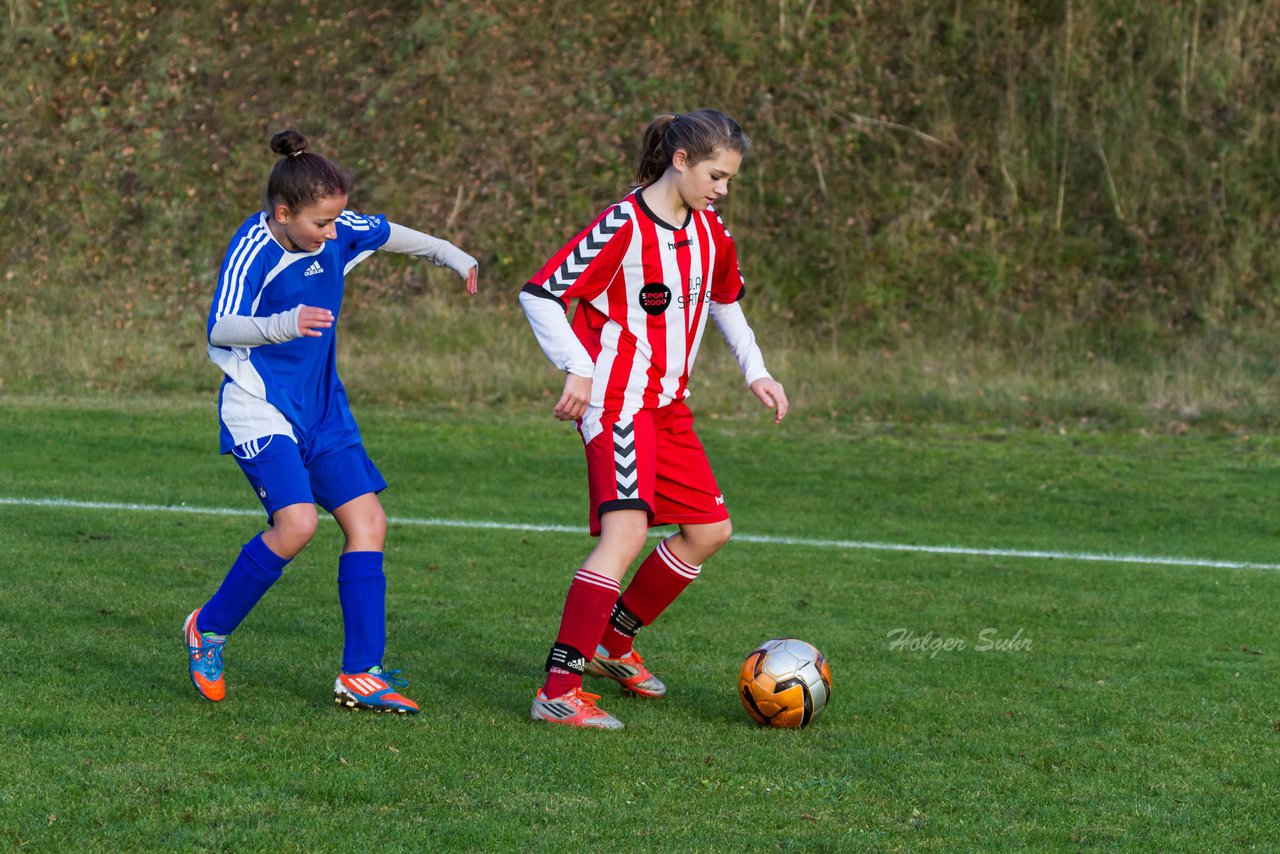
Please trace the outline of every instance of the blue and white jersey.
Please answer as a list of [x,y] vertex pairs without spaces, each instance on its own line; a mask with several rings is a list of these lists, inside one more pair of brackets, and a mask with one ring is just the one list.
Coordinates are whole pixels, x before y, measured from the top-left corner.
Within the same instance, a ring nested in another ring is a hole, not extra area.
[[287,342],[248,347],[208,347],[209,358],[226,374],[219,393],[220,447],[222,454],[252,440],[275,434],[291,436],[298,444],[306,461],[321,453],[359,443],[361,438],[336,368],[336,333],[340,327],[344,275],[385,243],[391,230],[386,218],[345,211],[335,220],[337,237],[313,252],[287,252],[272,235],[264,212],[255,213],[244,222],[233,237],[223,261],[206,328],[207,336],[218,319],[227,315],[267,317],[303,304],[330,309],[335,323],[319,337],[301,337]]

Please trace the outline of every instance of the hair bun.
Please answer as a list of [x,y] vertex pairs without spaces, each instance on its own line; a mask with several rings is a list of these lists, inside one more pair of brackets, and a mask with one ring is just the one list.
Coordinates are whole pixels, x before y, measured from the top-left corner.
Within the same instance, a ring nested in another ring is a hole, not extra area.
[[290,129],[279,132],[272,136],[270,146],[272,151],[283,156],[292,157],[302,153],[307,148],[307,138],[295,130]]

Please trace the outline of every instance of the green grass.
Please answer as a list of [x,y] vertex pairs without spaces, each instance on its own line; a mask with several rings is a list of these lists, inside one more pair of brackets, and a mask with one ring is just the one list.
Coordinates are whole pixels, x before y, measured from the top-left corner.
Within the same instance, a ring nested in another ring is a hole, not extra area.
[[[0,731],[0,847],[42,850],[388,850],[1275,851],[1277,571],[1090,562],[1069,554],[1118,553],[1275,564],[1277,297],[1277,3],[838,3],[753,0],[633,7],[450,0],[415,11],[261,2],[235,11],[207,2],[157,15],[149,3],[8,2],[1,13],[0,212],[19,227],[0,251],[0,497],[244,509],[250,516],[0,503]],[[481,260],[482,294],[464,301],[450,275],[405,259],[376,259],[353,276],[344,309],[343,367],[374,457],[394,481],[384,500],[394,518],[582,525],[585,501],[578,439],[547,416],[557,385],[513,301],[521,283],[565,238],[624,190],[639,131],[655,112],[717,105],[739,118],[757,144],[723,209],[742,251],[751,323],[797,411],[781,428],[769,428],[713,332],[700,360],[693,402],[740,535],[641,643],[674,692],[663,704],[608,701],[629,728],[612,736],[532,726],[526,710],[571,572],[591,545],[585,535],[395,523],[390,535],[391,655],[428,713],[412,721],[343,714],[326,701],[337,658],[336,529],[330,522],[239,632],[229,652],[231,697],[218,707],[196,701],[180,666],[178,623],[214,586],[260,520],[235,465],[214,454],[213,370],[201,353],[212,280],[231,229],[258,203],[271,131],[294,125],[358,176],[353,204],[454,240]],[[834,663],[834,704],[804,733],[758,731],[731,690],[738,662],[759,640],[786,632],[816,642]],[[1054,560],[757,543],[752,536],[1064,552]],[[964,649],[910,652],[890,646],[897,630]],[[977,649],[986,630],[1033,644],[1015,652]]]
[[[1277,439],[1269,437],[883,426],[800,419],[773,429],[760,419],[702,417],[700,426],[740,534],[640,643],[673,692],[660,704],[605,697],[629,728],[621,734],[585,733],[529,724],[526,711],[571,573],[590,545],[586,535],[393,524],[389,552],[390,664],[404,668],[426,713],[412,720],[343,713],[327,700],[340,646],[334,579],[339,533],[330,522],[236,634],[228,653],[230,697],[216,707],[194,697],[180,659],[180,619],[216,586],[239,544],[259,529],[257,517],[0,504],[0,645],[3,649],[0,841],[27,849],[334,850],[369,844],[392,850],[778,850],[807,851],[1274,850],[1276,809],[1278,572],[797,547],[744,541],[747,535],[1274,561]],[[8,398],[0,408],[0,497],[256,509],[234,465],[216,456],[210,401],[57,401]],[[372,454],[394,482],[383,498],[392,517],[582,525],[584,505],[580,451],[572,432],[540,415],[437,415],[368,407],[361,420]],[[832,704],[808,731],[766,732],[749,723],[732,690],[737,664],[758,641],[782,633],[805,637],[830,656],[836,683]],[[892,648],[895,629],[967,644],[935,653]],[[986,630],[1032,642],[1019,651],[978,650]]]

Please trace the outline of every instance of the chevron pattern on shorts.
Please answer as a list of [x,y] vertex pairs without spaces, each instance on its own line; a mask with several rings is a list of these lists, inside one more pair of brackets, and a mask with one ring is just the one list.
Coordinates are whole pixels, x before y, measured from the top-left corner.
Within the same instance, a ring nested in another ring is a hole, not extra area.
[[619,498],[635,498],[638,493],[636,465],[636,451],[634,433],[634,424],[630,422],[624,424],[620,422],[613,426],[614,442],[614,451],[617,494]]

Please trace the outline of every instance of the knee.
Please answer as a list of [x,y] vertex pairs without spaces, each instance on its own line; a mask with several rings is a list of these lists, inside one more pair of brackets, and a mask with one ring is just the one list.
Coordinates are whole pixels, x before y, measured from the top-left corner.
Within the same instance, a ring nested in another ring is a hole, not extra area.
[[645,547],[648,534],[648,517],[643,511],[633,510],[611,512],[601,517],[601,534],[597,552],[607,553],[625,564],[629,564]]
[[275,550],[279,545],[279,553],[285,557],[291,557],[303,550],[314,536],[318,527],[318,517],[314,506],[300,504],[284,508],[273,515],[269,546]]
[[647,529],[615,528],[604,532],[600,539],[600,546],[628,564],[636,558],[645,547],[647,539]]
[[643,550],[647,542],[648,532],[646,527],[636,530],[628,530],[617,535],[615,542],[622,553],[628,556],[628,560],[634,560]]
[[291,534],[301,541],[303,545],[308,544],[314,536],[318,528],[318,515],[313,507],[308,506],[304,512],[298,514],[287,523]]
[[381,550],[385,542],[388,523],[385,512],[379,503],[352,518],[347,519],[344,527],[348,548],[356,550]]
[[695,563],[700,563],[720,550],[730,539],[732,535],[732,526],[728,519],[721,522],[706,525],[684,526],[680,532],[696,557]]
[[717,551],[727,544],[732,536],[732,523],[727,519],[722,522],[711,525],[707,533],[709,539],[707,545],[709,549],[713,552]]

